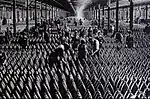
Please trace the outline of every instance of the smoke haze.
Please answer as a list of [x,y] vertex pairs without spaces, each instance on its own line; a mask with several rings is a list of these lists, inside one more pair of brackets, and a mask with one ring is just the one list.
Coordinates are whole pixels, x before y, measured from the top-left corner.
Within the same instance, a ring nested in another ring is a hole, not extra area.
[[76,9],[77,13],[77,18],[79,19],[83,19],[84,15],[83,16],[83,11],[87,5],[91,3],[93,1],[91,0],[80,0],[76,1],[78,2]]

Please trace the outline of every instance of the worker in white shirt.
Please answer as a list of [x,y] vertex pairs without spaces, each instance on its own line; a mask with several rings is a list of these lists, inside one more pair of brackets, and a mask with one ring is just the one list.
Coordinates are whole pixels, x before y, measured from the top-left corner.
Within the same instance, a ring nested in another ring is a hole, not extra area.
[[92,39],[93,43],[92,46],[93,44],[93,51],[92,56],[96,56],[95,55],[99,58],[100,43],[99,40],[95,38]]

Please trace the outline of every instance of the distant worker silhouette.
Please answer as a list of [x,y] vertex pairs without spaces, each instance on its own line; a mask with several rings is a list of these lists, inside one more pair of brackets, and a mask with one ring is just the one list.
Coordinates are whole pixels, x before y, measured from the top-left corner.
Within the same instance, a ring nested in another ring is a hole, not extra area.
[[122,41],[123,37],[121,33],[117,32],[115,37],[116,43],[122,43]]
[[87,51],[88,53],[87,48],[86,41],[83,39],[82,38],[78,47],[78,58],[81,63],[83,63],[83,61],[87,59]]
[[128,36],[126,38],[126,45],[128,48],[132,48],[133,46],[133,38],[132,31],[128,31]]
[[59,60],[60,62],[65,56],[65,51],[66,51],[70,48],[69,44],[65,43],[60,45],[53,51],[52,52],[49,56],[49,63],[50,67],[53,67],[54,64],[59,64]]
[[148,22],[146,26],[144,29],[145,34],[150,34],[150,26]]
[[0,52],[0,65],[1,67],[4,63],[6,59],[6,56],[4,52]]

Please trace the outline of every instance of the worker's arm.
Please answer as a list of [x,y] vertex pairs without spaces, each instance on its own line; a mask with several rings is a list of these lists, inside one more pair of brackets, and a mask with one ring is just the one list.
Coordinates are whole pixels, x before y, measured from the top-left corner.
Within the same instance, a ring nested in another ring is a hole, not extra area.
[[97,42],[96,40],[96,49],[93,53],[92,56],[96,54],[99,50],[100,45],[98,40]]
[[96,54],[99,50],[100,49],[98,49],[94,51],[92,55],[92,56]]

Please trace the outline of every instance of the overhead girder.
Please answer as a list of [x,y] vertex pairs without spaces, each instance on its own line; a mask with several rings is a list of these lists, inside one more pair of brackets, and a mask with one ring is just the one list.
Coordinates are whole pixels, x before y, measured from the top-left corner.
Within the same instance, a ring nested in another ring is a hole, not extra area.
[[[38,1],[49,4],[50,5],[54,6],[67,11],[70,12],[75,13],[76,12],[75,9],[76,11],[75,7],[76,5],[77,7],[77,4],[78,0],[38,0]],[[90,0],[93,2],[91,4],[87,5],[87,7],[85,9],[89,8],[93,6],[98,6],[99,4],[104,5],[106,5],[108,0]],[[111,0],[113,2],[116,0]]]
[[70,12],[74,13],[75,11],[73,7],[71,4],[69,4],[71,3],[66,0],[37,0],[40,2],[45,3],[49,5],[51,5],[64,10]]
[[[76,11],[75,7],[79,5],[78,4],[79,0],[37,0],[37,1],[48,4],[49,5],[55,6],[56,7],[69,12],[74,13],[76,12],[75,9]],[[107,5],[108,0],[91,0],[92,3],[88,4],[85,9],[91,8],[91,7],[95,6],[96,8],[99,4],[102,5]],[[10,1],[10,3],[14,0],[0,0],[0,2],[2,2],[9,3]],[[22,1],[17,0],[16,1],[21,3],[19,4],[23,5],[24,4],[20,2],[27,2],[25,1],[27,0],[20,0]],[[117,1],[115,0],[110,0],[112,2],[110,3],[115,2]],[[35,0],[30,0],[33,1]],[[120,1],[122,0],[118,0]],[[18,4],[20,3],[16,3]]]
[[[48,4],[49,5],[51,5],[66,11],[74,13],[75,11],[74,6],[72,6],[72,3],[70,1],[66,0],[37,0],[37,1]],[[26,1],[27,0],[15,0],[17,5],[19,5],[24,6],[24,5]],[[0,0],[0,3],[4,4],[2,3],[7,4],[12,4],[13,0]],[[29,0],[32,2],[33,1],[34,3],[35,0]]]

